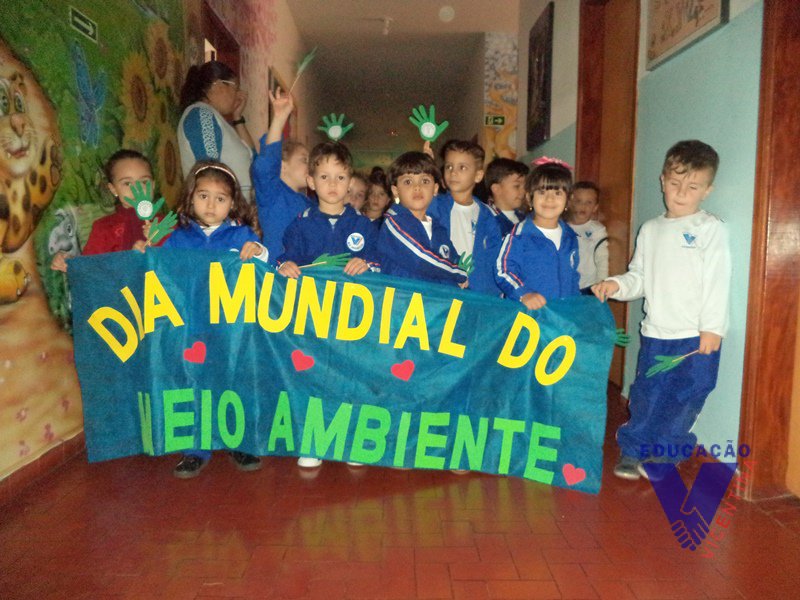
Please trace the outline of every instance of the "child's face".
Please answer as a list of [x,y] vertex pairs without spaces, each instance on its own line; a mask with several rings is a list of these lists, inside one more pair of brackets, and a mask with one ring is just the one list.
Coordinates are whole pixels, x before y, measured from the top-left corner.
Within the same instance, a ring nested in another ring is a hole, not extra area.
[[138,158],[126,158],[116,162],[113,167],[112,172],[112,180],[108,184],[109,191],[116,197],[123,198],[125,197],[132,198],[133,194],[130,188],[134,184],[138,182],[144,186],[148,181],[153,182],[153,176],[150,168],[146,162]]
[[671,218],[677,218],[690,215],[697,212],[701,203],[708,195],[712,191],[713,173],[711,169],[702,169],[678,173],[673,170],[661,176],[661,181],[667,212],[666,217]]
[[533,189],[531,197],[531,204],[533,212],[533,220],[536,225],[545,228],[557,228],[559,219],[564,211],[567,201],[567,194],[564,188],[548,189],[544,186],[540,186]]
[[439,187],[433,176],[425,173],[418,174],[404,174],[397,178],[396,184],[391,188],[394,195],[399,198],[400,204],[409,210],[420,220],[424,220],[426,216],[426,211]]
[[315,169],[314,174],[307,177],[307,185],[316,192],[319,200],[319,208],[324,213],[339,214],[344,204],[351,180],[351,174],[348,167],[331,157],[324,157]]
[[361,212],[364,206],[366,200],[367,184],[360,179],[352,177],[345,202],[353,207],[357,211]]
[[308,174],[308,163],[309,153],[307,149],[303,147],[297,147],[288,160],[282,161],[281,170],[281,179],[291,188],[295,191],[299,191],[305,187]]
[[466,194],[470,195],[476,184],[482,180],[484,172],[482,168],[478,165],[476,159],[466,152],[450,151],[445,155],[444,168],[444,178],[448,188],[453,195]]
[[389,202],[389,197],[382,185],[371,185],[366,200],[366,210],[369,215],[377,217],[382,214]]
[[516,210],[521,207],[525,196],[524,183],[524,177],[519,174],[511,174],[502,179],[499,183],[492,184],[491,188],[492,198],[496,207],[502,210]]
[[230,187],[225,183],[212,177],[201,177],[196,180],[194,192],[192,196],[192,210],[196,219],[208,226],[218,226],[227,219],[233,204],[233,199]]
[[596,212],[598,207],[598,199],[597,194],[593,189],[585,188],[574,190],[569,201],[570,219],[570,223],[578,225],[583,225],[596,216]]

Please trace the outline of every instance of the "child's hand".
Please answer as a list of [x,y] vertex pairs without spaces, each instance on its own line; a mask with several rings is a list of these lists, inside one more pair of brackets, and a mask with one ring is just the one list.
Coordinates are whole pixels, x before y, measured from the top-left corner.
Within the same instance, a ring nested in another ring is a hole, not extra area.
[[279,273],[287,277],[298,279],[302,273],[300,269],[296,263],[292,261],[287,261],[282,263],[278,269]]
[[700,331],[699,352],[701,354],[709,354],[718,351],[721,345],[721,336],[711,332],[706,332]]
[[244,261],[259,255],[263,252],[264,247],[256,242],[251,241],[247,241],[242,247],[240,254],[240,258]]
[[134,244],[132,248],[133,250],[137,250],[142,253],[144,253],[149,244],[146,240],[139,240],[134,243]]
[[466,289],[467,288],[469,284],[469,280],[468,279],[463,282],[464,283],[460,283],[459,282],[458,287],[462,289]]
[[344,268],[344,273],[351,276],[358,275],[363,273],[369,269],[368,263],[363,259],[359,257],[352,257],[347,263]]
[[294,109],[294,103],[291,95],[283,93],[279,87],[274,95],[270,90],[269,95],[270,101],[272,105],[275,116],[280,118],[287,119]]
[[536,293],[528,293],[521,296],[520,301],[529,309],[534,310],[538,310],[546,305],[546,301],[545,297],[540,294]]
[[611,280],[607,280],[591,286],[591,289],[594,295],[602,302],[604,302],[619,290],[619,284],[615,281]]
[[67,269],[67,265],[66,260],[68,257],[67,253],[63,251],[58,251],[54,256],[51,263],[50,267],[52,270],[64,272],[66,273]]

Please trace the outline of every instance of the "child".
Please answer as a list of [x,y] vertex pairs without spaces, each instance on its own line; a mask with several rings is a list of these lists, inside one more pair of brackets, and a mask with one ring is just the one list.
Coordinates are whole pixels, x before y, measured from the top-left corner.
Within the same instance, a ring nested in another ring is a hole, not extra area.
[[490,207],[494,213],[500,232],[503,237],[509,233],[514,225],[525,219],[525,213],[523,209],[525,194],[525,178],[529,171],[528,167],[523,163],[506,158],[497,158],[490,162],[486,170],[485,183],[490,195]]
[[385,274],[465,287],[467,283],[467,273],[457,265],[457,253],[445,228],[426,212],[438,188],[439,171],[432,157],[420,152],[407,152],[396,159],[389,168],[389,179],[393,195],[399,199],[399,203],[392,206],[388,211],[378,239],[378,250],[381,263],[381,271]]
[[502,239],[494,215],[490,209],[473,195],[474,186],[483,178],[485,153],[479,145],[469,141],[451,140],[444,145],[441,153],[444,163],[444,179],[448,189],[447,193],[435,197],[427,213],[445,227],[459,256],[471,256],[474,268],[469,279],[469,289],[499,297],[500,291],[494,280],[494,266]]
[[350,205],[359,213],[363,214],[368,186],[367,178],[362,174],[355,171],[352,175],[345,203]]
[[574,184],[568,207],[567,222],[578,236],[580,256],[579,269],[580,278],[579,285],[582,294],[591,294],[590,287],[608,277],[608,236],[606,228],[600,222],[596,220],[599,202],[599,187],[591,181],[579,181]]
[[[711,146],[696,140],[680,141],[668,150],[660,178],[667,213],[643,223],[637,239],[636,248],[627,273],[605,280],[591,288],[601,302],[609,298],[628,300],[644,297],[646,315],[641,326],[641,344],[635,380],[630,390],[630,420],[617,431],[617,440],[622,453],[613,473],[621,478],[632,480],[649,476],[642,463],[641,449],[643,445],[694,447],[697,437],[690,432],[709,393],[715,388],[720,356],[721,339],[727,331],[729,286],[731,269],[727,232],[718,218],[700,209],[700,204],[710,194],[720,158]],[[686,356],[674,369],[649,377],[645,374],[658,361],[658,356]],[[678,462],[677,458],[665,457],[645,462]]]
[[[284,239],[285,251],[277,260],[279,267],[278,272],[288,277],[296,278],[302,275],[301,266],[310,264],[324,252],[332,255],[346,253],[354,255],[344,267],[344,273],[351,276],[361,274],[371,268],[377,270],[379,265],[374,261],[376,232],[370,221],[351,206],[345,204],[352,174],[352,157],[348,149],[341,143],[328,141],[319,144],[313,148],[309,158],[308,186],[317,193],[319,205],[307,209],[293,221],[286,230]],[[297,465],[303,468],[314,468],[322,465],[322,460],[314,457],[299,457]],[[360,463],[348,462],[355,467]]]
[[[136,242],[145,240],[144,230],[145,222],[139,219],[134,209],[119,198],[133,196],[131,186],[138,182],[144,185],[153,182],[152,166],[149,160],[139,152],[127,149],[120,149],[108,159],[103,168],[107,183],[107,188],[116,199],[114,212],[93,222],[89,237],[81,252],[85,255],[131,250]],[[67,253],[59,252],[54,255],[50,269],[67,272]]]
[[369,176],[368,181],[369,185],[366,200],[364,214],[368,218],[380,229],[384,219],[384,214],[389,204],[391,191],[384,171],[377,166]]
[[497,282],[507,297],[520,301],[529,309],[535,310],[544,307],[548,299],[579,295],[577,266],[579,259],[577,235],[560,219],[565,210],[571,186],[571,172],[566,164],[549,159],[536,165],[526,179],[526,192],[532,211],[524,221],[516,225],[504,240],[496,264]]
[[259,153],[253,161],[252,172],[259,221],[263,230],[262,242],[267,248],[272,262],[284,252],[283,240],[286,229],[296,216],[311,206],[311,202],[301,190],[305,189],[308,172],[308,151],[300,142],[285,141],[281,142],[282,133],[286,122],[294,109],[293,98],[277,89],[277,95],[270,94],[274,115],[267,134],[261,140]]
[[[261,244],[253,227],[258,227],[253,208],[244,199],[234,174],[222,163],[208,161],[195,163],[186,180],[181,200],[176,209],[180,224],[167,239],[163,248],[237,249],[242,260],[257,258],[265,262],[268,258],[268,250]],[[210,460],[211,452],[206,450],[192,450],[184,455],[173,471],[174,476],[182,479],[195,478]],[[232,451],[231,456],[240,471],[253,471],[261,468],[261,458],[237,451]],[[143,251],[145,242],[141,241],[137,247]]]

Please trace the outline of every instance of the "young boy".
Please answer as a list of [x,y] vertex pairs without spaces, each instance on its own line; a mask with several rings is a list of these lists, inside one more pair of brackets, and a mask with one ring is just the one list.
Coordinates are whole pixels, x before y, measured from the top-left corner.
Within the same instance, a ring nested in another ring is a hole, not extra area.
[[[731,267],[726,228],[718,218],[700,209],[700,203],[710,194],[720,158],[711,146],[696,140],[678,142],[667,152],[660,179],[667,213],[643,223],[637,239],[636,249],[627,273],[605,280],[591,288],[601,302],[608,298],[631,300],[644,296],[646,315],[641,326],[642,342],[637,365],[636,378],[630,390],[630,420],[617,431],[617,440],[622,453],[613,473],[620,478],[632,480],[649,476],[642,462],[679,462],[678,457],[645,458],[641,447],[665,446],[694,447],[697,437],[690,432],[709,394],[715,387],[719,363],[721,341],[728,327],[728,300]],[[659,362],[658,355],[684,357],[675,368],[647,377],[646,372]]]
[[307,186],[316,192],[319,204],[306,209],[286,228],[283,243],[286,250],[277,258],[278,272],[288,277],[296,278],[302,275],[300,266],[310,264],[323,253],[331,255],[346,253],[353,255],[344,267],[345,274],[358,275],[372,267],[377,268],[375,257],[376,230],[370,221],[345,202],[352,174],[352,157],[346,146],[337,142],[324,142],[314,147],[309,157],[309,174],[307,178]]
[[382,273],[392,275],[465,287],[468,275],[458,265],[458,256],[445,228],[426,213],[438,188],[439,171],[432,157],[420,152],[407,152],[396,159],[389,168],[389,180],[393,195],[399,199],[399,204],[392,204],[387,212],[378,237],[378,249]]
[[[491,209],[472,194],[476,184],[482,180],[484,174],[483,165],[485,157],[484,151],[479,145],[469,141],[449,140],[442,149],[444,179],[449,192],[435,196],[427,213],[445,227],[459,256],[471,256],[474,269],[469,276],[469,289],[498,297],[501,293],[494,280],[494,265],[503,239]],[[451,257],[457,263],[458,257]]]
[[284,252],[283,239],[285,230],[298,214],[310,207],[311,203],[303,192],[308,174],[308,149],[298,142],[288,141],[282,143],[282,133],[286,122],[294,109],[294,104],[291,96],[278,90],[277,95],[270,94],[270,100],[273,106],[274,117],[267,134],[260,140],[260,151],[252,163],[252,173],[259,220],[263,233],[262,242],[268,249],[271,263]]
[[490,207],[493,211],[502,237],[509,234],[514,225],[525,219],[525,213],[523,209],[525,196],[525,178],[529,171],[528,167],[523,163],[506,158],[497,158],[490,162],[486,170],[485,183],[490,195]]
[[596,220],[599,203],[599,187],[591,181],[579,181],[574,184],[568,205],[567,222],[578,236],[580,254],[579,271],[580,277],[579,286],[582,294],[591,294],[590,286],[601,281],[608,277],[608,235],[605,226]]

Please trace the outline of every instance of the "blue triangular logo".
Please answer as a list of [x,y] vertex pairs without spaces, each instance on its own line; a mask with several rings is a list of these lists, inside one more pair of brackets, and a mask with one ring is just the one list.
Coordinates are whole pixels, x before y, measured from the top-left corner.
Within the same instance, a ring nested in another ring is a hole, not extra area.
[[696,239],[696,236],[693,235],[689,233],[683,233],[683,236],[686,242],[690,245],[692,245]]

